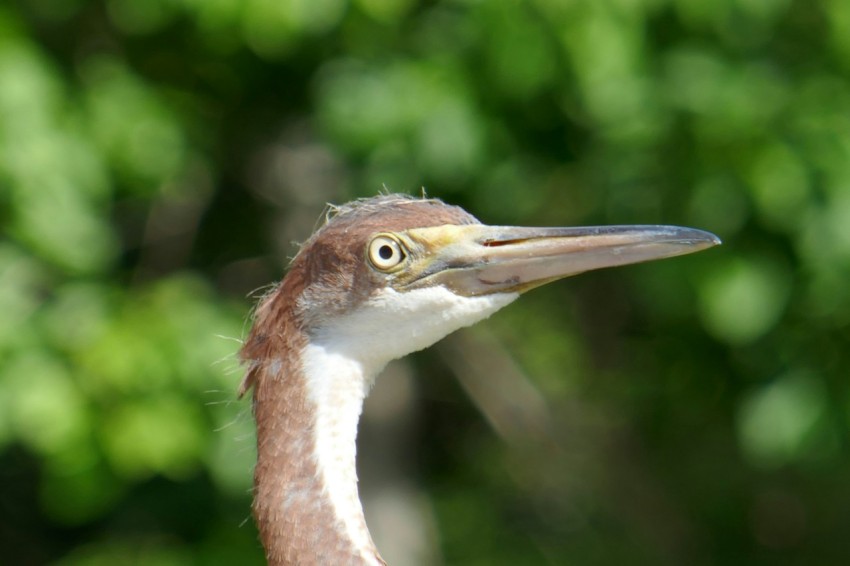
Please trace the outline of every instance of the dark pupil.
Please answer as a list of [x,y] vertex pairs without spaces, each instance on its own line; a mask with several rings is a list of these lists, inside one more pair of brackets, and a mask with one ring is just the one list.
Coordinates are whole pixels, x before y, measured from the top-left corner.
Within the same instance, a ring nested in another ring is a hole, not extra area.
[[385,245],[380,247],[379,254],[382,259],[387,260],[391,258],[394,254],[393,250],[389,245]]

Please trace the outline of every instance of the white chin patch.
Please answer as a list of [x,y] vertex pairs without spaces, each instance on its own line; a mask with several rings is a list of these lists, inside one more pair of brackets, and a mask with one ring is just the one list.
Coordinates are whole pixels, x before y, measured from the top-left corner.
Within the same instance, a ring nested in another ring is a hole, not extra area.
[[518,298],[519,293],[503,293],[474,297],[460,296],[441,286],[401,292],[387,288],[375,295],[350,314],[332,321],[317,337],[325,348],[361,362],[367,371],[378,372],[387,362],[427,347],[454,331],[484,319]]

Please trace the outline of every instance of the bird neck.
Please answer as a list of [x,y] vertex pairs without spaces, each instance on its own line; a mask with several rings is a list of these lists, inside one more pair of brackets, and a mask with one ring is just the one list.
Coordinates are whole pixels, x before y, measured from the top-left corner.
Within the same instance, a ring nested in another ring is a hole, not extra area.
[[355,461],[357,427],[364,400],[373,377],[360,363],[301,336],[296,340],[288,339],[283,350],[275,349],[276,357],[255,361],[255,370],[265,374],[255,377],[254,409],[257,426],[258,456],[255,478],[254,512],[269,564],[383,564],[368,531],[358,495]]
[[305,319],[304,310],[308,272],[303,263],[296,263],[279,287],[260,302],[255,313],[252,330],[239,355],[248,366],[239,394],[253,388],[254,412],[257,428],[258,457],[255,472],[254,513],[269,564],[337,564],[378,565],[383,563],[369,535],[358,496],[355,462],[357,427],[364,400],[376,373],[390,360],[425,347],[454,330],[482,319],[517,298],[515,293],[465,299],[442,287],[415,290],[403,294],[387,289],[359,305],[354,310],[331,320]]

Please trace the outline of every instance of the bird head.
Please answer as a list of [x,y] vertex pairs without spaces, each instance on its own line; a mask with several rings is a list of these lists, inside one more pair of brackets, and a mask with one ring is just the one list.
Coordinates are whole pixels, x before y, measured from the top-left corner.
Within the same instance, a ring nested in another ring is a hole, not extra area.
[[546,283],[594,269],[636,263],[690,253],[718,244],[720,239],[710,233],[689,228],[665,226],[616,226],[569,228],[540,228],[484,225],[463,210],[434,199],[417,199],[388,195],[354,203],[341,208],[304,244],[293,262],[290,274],[298,286],[296,310],[313,341],[347,356],[359,359],[375,372],[388,361],[426,347],[459,328],[473,324],[512,302],[521,294]]

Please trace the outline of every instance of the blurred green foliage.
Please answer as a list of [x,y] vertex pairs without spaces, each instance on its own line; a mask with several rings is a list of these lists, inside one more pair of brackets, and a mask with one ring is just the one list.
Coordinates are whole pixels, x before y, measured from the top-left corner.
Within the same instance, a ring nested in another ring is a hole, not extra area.
[[486,325],[543,394],[555,418],[550,436],[516,444],[502,442],[447,374],[452,370],[433,351],[415,357],[423,400],[418,477],[437,517],[437,560],[460,564],[843,564],[850,553],[850,350],[850,4],[844,0],[458,0],[418,2],[411,0],[13,0],[0,7],[0,471],[0,546],[9,564],[245,564],[263,560],[248,515],[252,442],[248,403],[234,400],[239,371],[235,358],[253,291],[280,277],[293,240],[305,239],[324,203],[373,194],[382,187],[431,194],[464,206],[488,223],[543,225],[678,223],[715,231],[726,241],[722,248],[680,260],[589,275],[531,294]]

